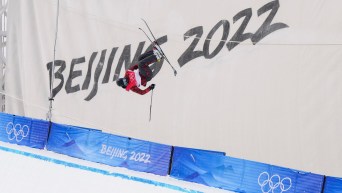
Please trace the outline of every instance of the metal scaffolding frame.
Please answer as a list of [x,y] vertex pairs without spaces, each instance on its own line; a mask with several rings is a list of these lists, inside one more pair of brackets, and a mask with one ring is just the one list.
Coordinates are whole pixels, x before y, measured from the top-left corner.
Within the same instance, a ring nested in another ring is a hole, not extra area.
[[1,112],[5,112],[5,73],[7,61],[6,52],[7,44],[6,46],[7,38],[7,10],[8,0],[1,0],[0,11],[1,18],[0,23],[1,21],[0,40],[1,38],[0,47],[1,50],[0,55],[1,70],[0,77],[0,87],[1,85],[0,92],[1,90],[0,97]]

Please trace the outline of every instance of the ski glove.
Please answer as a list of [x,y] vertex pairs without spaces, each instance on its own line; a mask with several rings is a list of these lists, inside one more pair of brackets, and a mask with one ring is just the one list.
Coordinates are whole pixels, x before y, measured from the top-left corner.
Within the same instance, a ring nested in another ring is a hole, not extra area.
[[151,91],[152,90],[155,88],[155,84],[151,84],[150,87]]

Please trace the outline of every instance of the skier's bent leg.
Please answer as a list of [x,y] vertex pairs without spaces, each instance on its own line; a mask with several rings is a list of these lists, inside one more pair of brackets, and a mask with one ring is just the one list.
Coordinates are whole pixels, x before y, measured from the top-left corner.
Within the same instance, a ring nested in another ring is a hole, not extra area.
[[152,55],[146,56],[141,60],[138,61],[138,64],[139,68],[143,66],[147,66],[148,68],[148,65],[152,63],[157,62],[157,58],[156,57],[153,53],[152,51]]
[[149,81],[151,80],[153,76],[152,71],[149,67],[149,64],[156,62],[157,60],[156,56],[155,56],[152,51],[152,55],[145,57],[142,61],[141,59],[138,63],[139,73],[146,78],[147,81]]
[[152,79],[153,75],[152,71],[149,67],[148,65],[141,65],[143,66],[139,66],[139,72],[141,76],[145,77],[147,81],[150,81]]
[[146,58],[147,57],[148,57],[154,54],[153,51],[154,50],[149,50],[151,51],[148,51],[143,54],[139,56],[138,60],[140,61]]

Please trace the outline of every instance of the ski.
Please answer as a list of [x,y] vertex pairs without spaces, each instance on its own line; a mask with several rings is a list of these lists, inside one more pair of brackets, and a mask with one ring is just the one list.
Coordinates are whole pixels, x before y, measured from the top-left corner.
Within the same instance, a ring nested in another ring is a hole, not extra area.
[[[169,61],[163,50],[161,48],[157,41],[157,40],[151,30],[149,26],[145,20],[141,18],[145,24],[149,31],[151,35],[154,40],[154,41],[159,47],[161,51],[161,53],[164,57],[168,64],[170,65],[174,72],[174,76],[178,75],[177,74],[177,72]],[[143,29],[139,28],[140,30],[144,32],[144,33],[151,43],[153,43],[153,42]]]

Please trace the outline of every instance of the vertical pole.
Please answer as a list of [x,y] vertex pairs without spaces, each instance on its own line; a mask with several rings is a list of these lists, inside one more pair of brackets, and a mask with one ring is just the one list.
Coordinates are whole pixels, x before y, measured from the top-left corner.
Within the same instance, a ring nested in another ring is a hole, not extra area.
[[52,115],[52,111],[54,98],[53,93],[53,85],[55,77],[54,72],[55,67],[55,63],[56,45],[57,41],[58,27],[59,9],[59,0],[57,0],[57,6],[56,19],[55,38],[54,45],[53,60],[52,67],[52,71],[50,79],[50,95],[49,100],[50,104],[49,106],[49,110],[47,114],[47,121],[48,119],[51,123]]
[[6,0],[1,0],[0,11],[1,18],[0,23],[1,27],[0,36],[1,41],[0,44],[1,49],[0,56],[1,68],[0,77],[0,81],[1,85],[0,86],[0,90],[2,93],[0,94],[0,98],[1,112],[5,112],[5,72],[7,61],[6,52],[7,46],[6,48],[7,34],[7,7],[8,1]]

